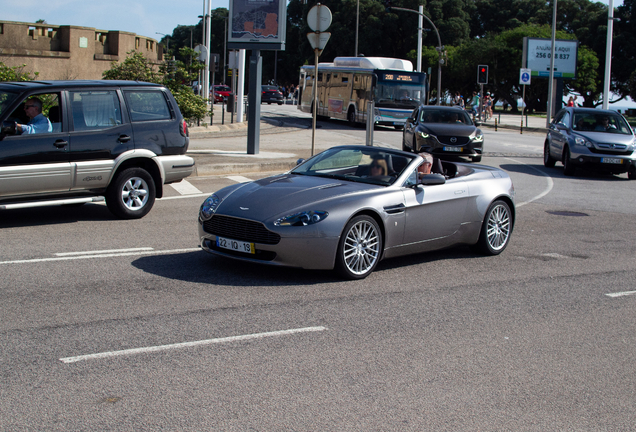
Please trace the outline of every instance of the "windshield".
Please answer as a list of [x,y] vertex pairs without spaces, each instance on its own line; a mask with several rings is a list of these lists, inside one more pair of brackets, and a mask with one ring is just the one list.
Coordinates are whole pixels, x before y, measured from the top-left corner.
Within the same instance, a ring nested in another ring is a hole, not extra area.
[[3,115],[8,108],[16,98],[18,93],[14,93],[5,91],[0,91],[0,116],[4,116]]
[[276,91],[279,89],[276,86],[264,85],[262,87],[263,92],[264,91]]
[[446,110],[422,108],[420,115],[420,122],[425,123],[434,123],[457,124],[464,124],[471,125],[473,124],[469,116],[466,111],[460,109]]
[[350,181],[387,186],[393,184],[416,155],[410,156],[393,153],[379,149],[366,149],[334,148],[319,154],[292,170],[292,174],[335,178]]
[[580,113],[575,113],[572,129],[576,131],[606,132],[613,133],[631,135],[632,133],[630,126],[626,122],[623,117],[615,114],[599,113],[600,114]]
[[231,91],[230,87],[226,86],[222,86],[216,85],[218,86],[214,86],[214,90],[218,92],[229,92]]
[[382,82],[377,85],[375,93],[375,107],[394,108],[400,108],[412,110],[423,103],[425,94],[423,86],[407,85],[395,83],[388,83]]

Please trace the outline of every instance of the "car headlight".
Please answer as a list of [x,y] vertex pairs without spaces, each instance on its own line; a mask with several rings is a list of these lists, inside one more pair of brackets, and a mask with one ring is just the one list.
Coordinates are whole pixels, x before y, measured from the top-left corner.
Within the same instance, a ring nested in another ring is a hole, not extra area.
[[201,206],[200,211],[201,216],[203,220],[210,219],[215,212],[221,202],[219,198],[215,193],[206,199]]
[[418,134],[421,138],[426,139],[428,139],[430,136],[431,135],[425,132],[420,131],[419,133],[418,131]]
[[483,134],[478,134],[472,139],[474,143],[475,142],[483,142],[484,139]]
[[584,146],[588,148],[592,148],[593,146],[591,142],[582,137],[575,137],[574,142],[577,145]]
[[291,215],[280,218],[274,222],[274,225],[283,227],[286,226],[304,226],[314,224],[319,222],[323,220],[328,216],[328,212],[324,211],[306,211]]

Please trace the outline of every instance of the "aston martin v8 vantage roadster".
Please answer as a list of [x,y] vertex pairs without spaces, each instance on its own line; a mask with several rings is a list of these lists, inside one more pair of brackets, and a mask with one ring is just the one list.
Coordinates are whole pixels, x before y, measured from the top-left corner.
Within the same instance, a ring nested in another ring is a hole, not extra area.
[[198,221],[198,230],[201,247],[209,253],[250,262],[313,269],[336,269],[347,279],[360,279],[369,275],[381,259],[451,247],[457,245],[470,245],[477,251],[490,255],[500,254],[509,243],[515,219],[514,188],[509,175],[499,168],[434,160],[432,173],[422,174],[417,169],[427,161],[418,154],[385,148],[360,146],[341,146],[329,149],[301,163],[289,172],[251,182],[228,186],[209,196],[201,205]]

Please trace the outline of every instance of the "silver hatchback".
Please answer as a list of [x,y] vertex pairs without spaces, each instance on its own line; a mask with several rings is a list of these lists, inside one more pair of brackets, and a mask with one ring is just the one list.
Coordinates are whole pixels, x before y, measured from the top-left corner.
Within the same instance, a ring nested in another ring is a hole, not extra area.
[[553,167],[558,160],[564,165],[564,175],[574,175],[577,167],[599,170],[613,174],[627,173],[629,179],[636,179],[636,141],[633,130],[622,115],[614,111],[570,107],[560,110],[549,127],[544,146],[544,166]]

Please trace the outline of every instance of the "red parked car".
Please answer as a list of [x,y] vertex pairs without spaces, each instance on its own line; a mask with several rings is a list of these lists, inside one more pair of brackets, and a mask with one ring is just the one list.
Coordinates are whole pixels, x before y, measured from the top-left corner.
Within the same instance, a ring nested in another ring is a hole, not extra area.
[[214,98],[214,103],[226,101],[228,97],[231,92],[231,88],[229,86],[225,85],[215,85],[213,86]]

